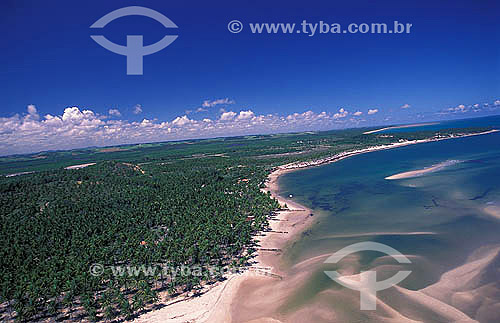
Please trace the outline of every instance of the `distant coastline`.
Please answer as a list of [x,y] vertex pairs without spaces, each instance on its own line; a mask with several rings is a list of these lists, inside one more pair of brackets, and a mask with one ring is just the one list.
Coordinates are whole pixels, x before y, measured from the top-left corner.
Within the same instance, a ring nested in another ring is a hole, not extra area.
[[446,136],[436,136],[432,138],[427,139],[403,141],[389,144],[370,147],[352,151],[348,151],[339,153],[329,157],[322,158],[308,162],[296,162],[284,165],[277,167],[280,169],[299,169],[303,168],[319,166],[325,164],[336,162],[346,158],[365,153],[382,150],[389,149],[411,145],[423,143],[440,141],[444,140],[461,138],[473,136],[484,135],[499,132],[500,130],[494,129],[478,133],[468,133]]
[[440,123],[438,122],[432,122],[428,123],[412,124],[407,125],[393,126],[383,128],[369,131],[362,133],[365,134],[370,134],[379,132],[387,130],[396,129],[410,128],[414,127],[425,126],[436,125]]

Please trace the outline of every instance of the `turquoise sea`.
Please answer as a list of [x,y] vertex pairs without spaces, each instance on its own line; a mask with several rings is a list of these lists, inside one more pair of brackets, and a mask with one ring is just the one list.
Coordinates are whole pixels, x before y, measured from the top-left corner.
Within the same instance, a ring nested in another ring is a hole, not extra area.
[[[414,145],[359,155],[331,164],[289,173],[279,178],[280,196],[292,195],[294,200],[314,210],[316,222],[297,239],[290,244],[284,253],[282,267],[287,273],[284,284],[288,279],[287,296],[280,299],[275,316],[287,321],[311,320],[315,322],[399,322],[407,320],[430,322],[449,322],[459,320],[475,320],[481,322],[500,322],[500,133]],[[378,281],[390,277],[400,270],[412,270],[410,276],[394,287],[378,293],[379,302],[375,311],[360,311],[359,306],[359,292],[341,286],[326,275],[324,270],[336,270],[345,275],[355,275],[364,270],[377,270]],[[368,251],[354,254],[335,264],[323,264],[328,256],[346,246],[361,241],[372,241],[385,244],[399,251],[411,260],[411,264],[400,264],[392,258],[378,252]],[[500,129],[500,116],[485,118],[453,121],[431,126],[407,129],[403,131],[473,126],[494,126]],[[386,180],[388,176],[404,172],[423,169],[440,164],[444,167],[421,176],[396,180]]]

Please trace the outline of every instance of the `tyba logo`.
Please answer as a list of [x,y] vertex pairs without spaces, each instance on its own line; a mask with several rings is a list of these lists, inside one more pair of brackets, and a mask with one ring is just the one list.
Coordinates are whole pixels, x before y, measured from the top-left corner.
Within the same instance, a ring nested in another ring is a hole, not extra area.
[[[360,310],[376,310],[376,297],[377,291],[384,290],[397,284],[406,278],[412,271],[400,271],[392,277],[382,281],[376,281],[376,271],[367,271],[361,272],[359,281],[352,280],[340,275],[337,271],[325,271],[325,274],[338,283],[347,288],[360,291]],[[374,242],[360,242],[348,246],[336,252],[328,258],[324,263],[336,263],[346,256],[359,251],[378,251],[389,255],[395,259],[400,263],[405,264],[411,263],[408,258],[393,248],[383,244]]]
[[[93,35],[89,36],[100,45],[106,49],[117,54],[123,55],[127,57],[127,75],[143,75],[143,57],[157,52],[163,49],[177,39],[178,35],[166,35],[159,41],[153,44],[146,46],[143,45],[143,35],[127,35],[127,42],[126,46],[117,44],[110,41],[102,35]],[[154,10],[148,8],[137,6],[131,6],[115,10],[102,17],[89,27],[92,28],[102,28],[112,21],[120,17],[136,15],[149,17],[159,22],[166,28],[178,28],[171,20],[162,14]]]

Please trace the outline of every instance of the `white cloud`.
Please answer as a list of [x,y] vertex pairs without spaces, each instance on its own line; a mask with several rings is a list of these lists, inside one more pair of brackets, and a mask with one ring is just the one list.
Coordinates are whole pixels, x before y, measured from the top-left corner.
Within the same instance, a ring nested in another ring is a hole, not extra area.
[[220,116],[220,120],[225,121],[232,120],[236,115],[236,113],[232,111],[230,111],[222,113],[221,118]]
[[63,122],[61,118],[57,116],[53,116],[49,114],[48,114],[44,116],[45,120],[43,121],[46,125],[51,126],[60,126],[64,123]]
[[[285,132],[313,130],[326,130],[347,126],[350,121],[346,118],[334,118],[335,113],[309,111],[282,116],[274,114],[266,114],[258,115],[251,110],[244,110],[237,113],[232,111],[224,112],[217,120],[205,118],[201,120],[191,119],[186,115],[176,117],[170,122],[153,119],[143,119],[139,122],[116,119],[116,118],[107,119],[88,109],[81,109],[77,107],[68,107],[58,115],[48,114],[38,119],[34,119],[35,110],[33,106],[24,116],[18,115],[0,119],[0,150],[3,154],[24,153],[55,149],[69,149],[93,146],[104,146],[145,142],[250,134]],[[337,114],[346,115],[348,111],[341,109]]]
[[336,112],[333,117],[335,119],[343,118],[345,117],[349,114],[348,111],[343,108],[340,108],[337,114]]
[[172,122],[173,125],[178,126],[183,126],[187,124],[193,122],[185,115],[181,117],[176,117]]
[[[303,112],[291,113],[287,115],[269,114],[257,114],[250,109],[239,111],[222,111],[217,117],[192,119],[185,115],[178,116],[171,121],[163,121],[155,119],[142,119],[142,121],[131,121],[120,119],[116,112],[109,110],[107,115],[114,115],[116,118],[107,118],[88,109],[81,109],[77,107],[68,107],[59,113],[47,114],[43,118],[39,116],[35,106],[29,106],[26,113],[8,117],[0,117],[0,151],[4,154],[25,153],[45,150],[81,148],[92,146],[104,146],[162,141],[237,135],[335,129],[350,127],[368,122],[360,116],[367,114],[372,115],[379,112],[378,109],[371,109],[366,112],[357,111],[352,113],[341,107],[335,112],[315,112],[310,110]],[[450,109],[454,111],[472,110],[472,106],[460,105]],[[452,113],[446,109],[445,113]],[[500,105],[499,99],[496,106]]]
[[492,103],[486,103],[478,104],[480,103],[466,105],[464,104],[460,104],[454,107],[450,107],[442,110],[436,113],[438,115],[458,114],[477,113],[486,113],[497,110],[500,106],[500,100],[497,100]]
[[211,100],[206,100],[202,103],[202,107],[204,108],[208,108],[213,107],[219,105],[227,105],[236,103],[234,101],[229,99],[230,98],[225,98],[223,99],[218,99],[210,101]]
[[410,105],[406,103],[407,104],[403,104],[400,108],[402,109],[406,109],[410,108]]
[[246,111],[240,111],[240,112],[237,118],[239,120],[244,120],[249,119],[253,117],[254,117],[254,112],[250,110]]
[[39,115],[35,106],[36,105],[28,105],[27,108],[28,114],[30,118],[37,120],[39,119]]
[[121,115],[120,111],[117,109],[109,109],[108,114],[111,116],[120,117]]
[[456,107],[452,107],[447,109],[447,111],[455,113],[457,112],[461,112],[464,113],[468,111],[467,107],[465,105],[461,104]]
[[64,121],[79,122],[83,120],[88,120],[96,118],[94,112],[90,110],[86,110],[80,111],[78,107],[70,107],[65,109],[61,119]]
[[142,107],[140,104],[136,104],[138,105],[135,105],[133,112],[135,114],[139,114],[143,112]]

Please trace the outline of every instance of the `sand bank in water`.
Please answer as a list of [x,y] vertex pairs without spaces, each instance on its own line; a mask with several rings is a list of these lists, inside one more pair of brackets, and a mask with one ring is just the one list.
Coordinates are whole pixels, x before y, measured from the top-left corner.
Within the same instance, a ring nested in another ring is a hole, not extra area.
[[384,179],[389,180],[394,180],[410,178],[422,176],[426,174],[435,172],[443,169],[449,166],[451,166],[459,163],[462,161],[454,160],[450,160],[419,170],[409,171],[389,176]]

